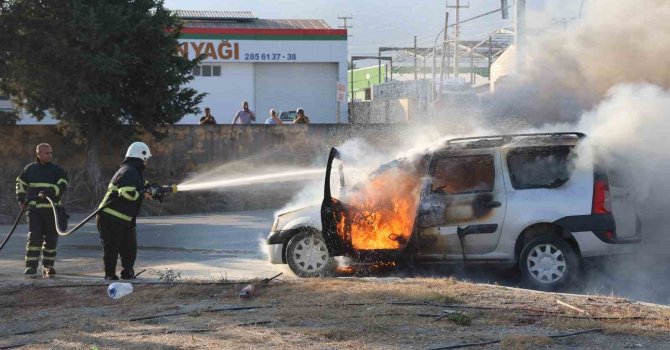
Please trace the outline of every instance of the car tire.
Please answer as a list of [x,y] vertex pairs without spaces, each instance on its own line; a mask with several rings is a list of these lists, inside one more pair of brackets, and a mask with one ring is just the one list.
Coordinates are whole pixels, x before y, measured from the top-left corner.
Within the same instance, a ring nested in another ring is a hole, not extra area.
[[335,270],[335,261],[329,254],[324,240],[322,236],[319,232],[311,231],[303,231],[291,238],[287,246],[286,253],[286,260],[290,268],[297,276],[305,278],[332,276]]
[[573,247],[566,241],[558,237],[547,236],[532,239],[525,244],[519,257],[518,265],[525,283],[534,289],[543,290],[556,290],[571,285],[576,279],[580,271],[581,263],[581,259]]

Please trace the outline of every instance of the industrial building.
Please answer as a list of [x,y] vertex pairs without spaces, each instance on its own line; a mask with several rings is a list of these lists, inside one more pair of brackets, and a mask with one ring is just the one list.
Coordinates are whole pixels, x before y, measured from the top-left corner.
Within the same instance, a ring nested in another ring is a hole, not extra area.
[[[251,12],[221,11],[194,11],[176,10],[176,14],[184,20],[184,26],[180,39],[179,54],[192,59],[200,55],[206,55],[201,64],[193,70],[194,80],[189,84],[198,91],[208,93],[199,108],[210,107],[218,123],[230,123],[241,106],[241,101],[248,101],[251,109],[257,114],[257,123],[264,121],[270,108],[282,111],[294,110],[298,107],[304,108],[312,123],[327,123],[348,122],[346,98],[338,98],[338,85],[341,91],[346,88],[347,56],[347,31],[343,29],[332,29],[324,20],[304,19],[258,19]],[[199,116],[187,116],[180,123],[196,123]]]

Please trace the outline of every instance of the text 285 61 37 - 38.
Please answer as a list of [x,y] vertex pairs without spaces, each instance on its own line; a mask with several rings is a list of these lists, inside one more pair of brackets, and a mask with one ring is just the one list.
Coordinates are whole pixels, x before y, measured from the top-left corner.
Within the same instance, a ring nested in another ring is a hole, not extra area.
[[244,61],[293,61],[297,60],[297,55],[294,53],[289,53],[285,54],[279,53],[244,53]]

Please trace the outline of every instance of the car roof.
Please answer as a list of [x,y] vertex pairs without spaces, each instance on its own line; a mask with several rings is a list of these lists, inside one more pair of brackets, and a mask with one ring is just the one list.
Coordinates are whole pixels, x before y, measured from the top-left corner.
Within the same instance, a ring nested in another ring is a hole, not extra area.
[[575,145],[587,135],[579,132],[558,132],[556,133],[536,133],[520,134],[498,135],[458,138],[451,139],[446,141],[447,148],[452,149],[473,149],[492,148],[515,147],[542,146]]

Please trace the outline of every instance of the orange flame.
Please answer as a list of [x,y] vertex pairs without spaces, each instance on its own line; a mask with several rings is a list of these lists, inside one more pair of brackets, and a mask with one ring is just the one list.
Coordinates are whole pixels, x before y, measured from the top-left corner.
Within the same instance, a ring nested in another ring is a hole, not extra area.
[[411,235],[418,203],[421,182],[419,177],[403,169],[394,168],[386,171],[352,192],[344,200],[346,207],[346,213],[337,224],[337,230],[341,237],[350,237],[353,248],[357,250],[401,249],[409,240]]

